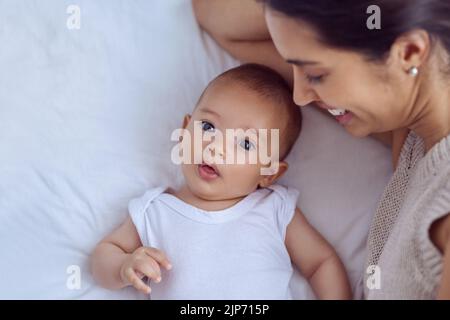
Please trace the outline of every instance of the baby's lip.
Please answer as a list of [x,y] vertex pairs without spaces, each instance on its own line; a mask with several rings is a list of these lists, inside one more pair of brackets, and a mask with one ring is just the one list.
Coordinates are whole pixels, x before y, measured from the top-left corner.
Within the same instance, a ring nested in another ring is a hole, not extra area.
[[220,176],[219,170],[218,170],[216,165],[208,163],[204,161],[203,161],[201,165],[205,165],[212,168],[217,175]]

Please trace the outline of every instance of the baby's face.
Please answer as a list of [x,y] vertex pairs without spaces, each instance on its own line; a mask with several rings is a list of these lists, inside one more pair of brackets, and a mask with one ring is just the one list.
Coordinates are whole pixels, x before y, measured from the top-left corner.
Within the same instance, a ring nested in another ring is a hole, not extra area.
[[[271,138],[271,129],[277,129],[281,132],[287,116],[280,112],[280,106],[272,99],[266,98],[240,84],[227,85],[221,84],[213,84],[205,93],[191,117],[185,118],[185,125],[191,140],[191,164],[181,164],[185,180],[189,188],[196,196],[209,200],[223,200],[244,197],[257,189],[258,185],[267,186],[278,176],[284,172],[285,162],[278,162],[278,154],[273,152],[278,146],[278,138]],[[227,129],[242,130],[253,135],[237,135],[232,138],[227,138]],[[262,174],[265,168],[273,167],[275,161],[279,167],[278,173],[272,175]],[[194,161],[196,143],[201,149],[200,157]],[[218,138],[217,133],[223,134],[224,140]],[[267,160],[259,156],[263,153],[268,156]],[[264,134],[259,129],[266,129],[268,134]],[[212,140],[204,141],[209,136]]]

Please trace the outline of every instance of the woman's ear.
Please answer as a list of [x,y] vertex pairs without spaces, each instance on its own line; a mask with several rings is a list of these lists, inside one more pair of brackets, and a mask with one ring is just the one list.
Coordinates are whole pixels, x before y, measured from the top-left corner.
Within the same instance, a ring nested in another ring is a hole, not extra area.
[[396,40],[391,49],[391,56],[398,61],[403,71],[407,72],[415,67],[418,68],[423,65],[427,59],[430,53],[431,49],[431,42],[429,34],[424,30],[419,29],[411,31],[401,36]]
[[[284,161],[282,161],[278,163],[278,169],[276,173],[272,175],[267,175],[263,176],[258,185],[263,188],[270,186],[286,172],[288,168],[288,163]],[[271,166],[273,165],[272,163]]]
[[187,114],[184,117],[182,126],[183,130],[184,128],[185,130],[188,125],[190,121],[191,117],[191,115]]

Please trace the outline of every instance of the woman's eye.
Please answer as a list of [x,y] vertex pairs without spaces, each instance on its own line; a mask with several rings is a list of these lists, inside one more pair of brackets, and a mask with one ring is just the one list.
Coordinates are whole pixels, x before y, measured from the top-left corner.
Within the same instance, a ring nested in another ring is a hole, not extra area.
[[214,131],[215,127],[210,123],[206,121],[202,121],[202,130],[205,131],[210,132]]
[[317,76],[313,76],[307,75],[306,76],[307,81],[311,84],[318,84],[322,82],[324,78],[324,75]]
[[255,147],[253,143],[246,139],[247,140],[244,140],[240,142],[240,146],[246,150],[247,151],[254,149]]

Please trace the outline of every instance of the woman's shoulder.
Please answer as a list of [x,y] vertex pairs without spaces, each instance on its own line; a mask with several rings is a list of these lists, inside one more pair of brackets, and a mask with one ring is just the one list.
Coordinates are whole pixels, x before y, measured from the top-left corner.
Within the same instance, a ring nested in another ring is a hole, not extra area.
[[[418,230],[423,229],[422,236],[428,238],[429,234],[435,241],[443,231],[450,232],[450,221],[448,218],[450,211],[450,134],[438,143],[427,153],[418,169],[417,178],[420,181],[424,181],[426,186],[418,200],[421,204],[421,214],[418,220]],[[436,240],[434,244],[437,245]]]
[[450,232],[450,164],[440,168],[439,172],[435,172],[428,176],[426,189],[422,190],[423,194],[418,196],[416,207],[416,214],[413,220],[413,230],[415,230],[415,241],[413,242],[417,251],[416,254],[419,259],[419,264],[426,274],[437,276],[440,272],[442,257],[448,235]]

